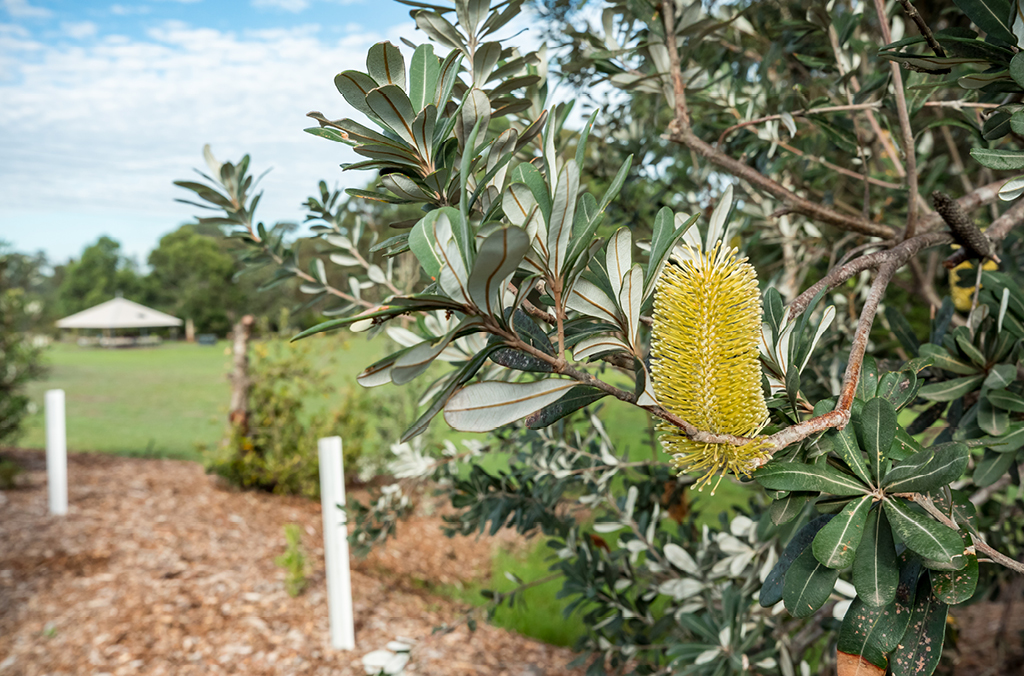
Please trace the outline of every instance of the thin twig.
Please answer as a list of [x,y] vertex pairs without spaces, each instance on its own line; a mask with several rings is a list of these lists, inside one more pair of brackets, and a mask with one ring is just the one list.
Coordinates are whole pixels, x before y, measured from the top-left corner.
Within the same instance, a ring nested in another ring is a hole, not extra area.
[[[978,532],[972,529],[972,537],[976,550],[988,555],[993,561],[1019,573],[1024,573],[1024,563],[1019,562],[999,552],[986,543]],[[945,525],[959,531],[959,525],[936,507],[929,496],[915,493],[907,497],[918,503],[930,514]]]
[[[904,186],[886,181],[867,176],[834,164],[823,158],[807,154],[800,150],[782,141],[775,141],[779,146],[792,153],[799,156],[818,163],[836,172],[877,186],[895,190],[901,190]],[[865,171],[867,170],[865,162]]]
[[[880,101],[866,103],[830,106],[800,110],[788,114],[792,117],[807,117],[813,114],[821,114],[832,112],[872,109],[876,109],[881,107]],[[725,129],[718,138],[716,145],[721,146],[727,136],[736,130],[770,121],[783,119],[784,114],[773,114],[739,123]]]
[[[916,164],[916,151],[912,129],[910,123],[900,66],[895,62],[890,62],[890,66],[896,98],[897,110],[905,157],[906,179],[909,192],[906,226],[901,239],[905,240],[913,237],[916,231],[918,210],[918,178]],[[874,0],[875,7],[885,45],[892,42],[888,19],[886,15],[884,0]]]
[[947,55],[934,36],[930,28],[924,21],[920,14],[909,0],[899,0],[902,6],[907,15],[917,26],[921,34],[925,39],[929,46],[938,57],[943,58]]

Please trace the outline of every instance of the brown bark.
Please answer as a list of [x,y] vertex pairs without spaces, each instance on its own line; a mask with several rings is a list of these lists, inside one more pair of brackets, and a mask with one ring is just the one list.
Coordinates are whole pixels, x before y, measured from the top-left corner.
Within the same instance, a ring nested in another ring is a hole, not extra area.
[[244,436],[248,435],[249,411],[249,395],[251,387],[251,381],[249,375],[249,368],[248,345],[255,319],[252,315],[245,315],[233,328],[233,371],[230,378],[232,386],[231,397],[229,409],[229,421],[232,426],[240,435]]

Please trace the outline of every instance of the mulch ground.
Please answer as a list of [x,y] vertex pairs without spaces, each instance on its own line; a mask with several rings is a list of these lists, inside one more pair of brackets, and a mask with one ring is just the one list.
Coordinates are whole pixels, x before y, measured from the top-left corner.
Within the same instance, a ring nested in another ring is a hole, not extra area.
[[[165,460],[141,460],[95,454],[76,454],[69,457],[70,513],[62,518],[48,516],[43,452],[4,452],[29,469],[17,489],[0,493],[0,675],[71,674],[364,674],[361,656],[401,637],[416,640],[407,674],[525,676],[579,673],[565,668],[573,653],[483,623],[472,633],[463,622],[465,608],[425,591],[415,580],[449,585],[488,577],[493,548],[513,544],[506,539],[443,538],[437,530],[441,518],[421,516],[402,526],[400,537],[365,560],[354,559],[352,572],[357,650],[336,652],[329,647],[320,504],[306,499],[218,489],[197,464]],[[284,571],[273,562],[285,547],[283,526],[295,522],[304,529],[303,544],[311,564],[308,589],[295,599],[284,591]],[[452,631],[433,633],[441,625],[456,626]]]
[[[70,514],[62,518],[48,516],[43,452],[4,451],[28,470],[17,489],[0,493],[0,676],[107,674],[303,674],[362,675],[361,656],[398,638],[416,639],[407,674],[438,676],[575,676],[582,672],[565,669],[573,653],[483,623],[472,633],[463,624],[466,608],[425,591],[424,584],[455,584],[487,579],[494,548],[522,546],[510,533],[498,538],[444,538],[439,532],[440,516],[419,515],[401,525],[399,536],[366,559],[354,559],[352,573],[357,651],[339,653],[329,648],[320,504],[306,499],[219,489],[197,464],[164,460],[141,460],[98,454],[75,454],[69,458]],[[1024,675],[1024,599],[1007,608],[1004,603],[979,603],[957,609],[953,625],[959,633],[958,651],[946,651],[940,673],[977,676]],[[273,563],[285,546],[283,526],[299,523],[311,568],[305,593],[293,599],[284,591],[284,571]],[[453,631],[433,632],[441,625],[454,626]]]

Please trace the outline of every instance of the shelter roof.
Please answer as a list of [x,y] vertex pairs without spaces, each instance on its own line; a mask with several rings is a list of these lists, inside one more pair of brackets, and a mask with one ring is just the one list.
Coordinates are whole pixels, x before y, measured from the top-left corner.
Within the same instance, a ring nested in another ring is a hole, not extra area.
[[169,327],[182,326],[183,320],[123,298],[118,297],[64,318],[55,322],[59,328],[74,329],[108,329]]

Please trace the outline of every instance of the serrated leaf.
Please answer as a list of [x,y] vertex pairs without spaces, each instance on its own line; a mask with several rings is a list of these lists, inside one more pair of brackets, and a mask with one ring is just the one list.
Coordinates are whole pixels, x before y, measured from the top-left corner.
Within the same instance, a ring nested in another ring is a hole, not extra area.
[[796,559],[787,572],[783,590],[783,598],[785,606],[794,617],[808,617],[824,604],[831,594],[840,571],[826,567],[817,560],[811,548],[807,548]]
[[873,497],[868,495],[849,502],[836,517],[816,535],[812,545],[812,549],[817,560],[829,568],[841,569],[852,565],[864,533],[864,528]]
[[884,511],[880,506],[868,515],[864,536],[858,549],[852,572],[853,583],[859,597],[868,605],[875,608],[889,605],[894,600],[899,579],[895,548],[890,526]]
[[928,575],[923,575],[919,580],[913,609],[907,630],[891,657],[890,667],[894,676],[931,676],[939,662],[943,645],[948,607],[934,598]]
[[926,558],[941,562],[952,563],[954,558],[963,555],[963,547],[959,533],[928,517],[910,510],[902,499],[887,497],[883,505],[892,527],[909,549]]
[[783,600],[784,582],[788,572],[796,559],[806,550],[810,552],[809,547],[818,531],[826,525],[833,517],[832,515],[822,515],[813,519],[801,528],[792,538],[780,556],[778,561],[765,580],[759,593],[759,604],[763,607],[770,607]]
[[773,490],[823,492],[838,496],[847,496],[868,493],[869,489],[862,482],[827,465],[809,465],[793,462],[772,461],[754,472],[753,478],[766,488]]
[[576,385],[576,381],[552,378],[533,382],[515,383],[496,381],[487,381],[466,386],[454,394],[444,407],[444,419],[455,430],[469,432],[483,432],[492,430],[530,415],[555,402]]
[[887,473],[883,485],[887,493],[896,493],[927,492],[949,484],[961,476],[966,469],[969,458],[969,448],[963,443],[952,443],[936,448],[926,449],[909,457]]
[[959,398],[972,391],[983,382],[986,374],[979,374],[974,376],[963,377],[923,386],[918,393],[920,397],[934,401],[951,401]]

